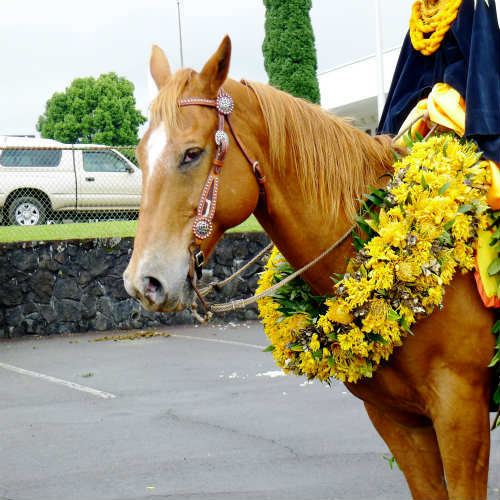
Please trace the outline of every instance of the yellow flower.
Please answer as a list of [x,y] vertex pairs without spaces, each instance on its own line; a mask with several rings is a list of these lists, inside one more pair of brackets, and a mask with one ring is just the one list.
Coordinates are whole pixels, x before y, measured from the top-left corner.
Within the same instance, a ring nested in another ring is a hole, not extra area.
[[[309,338],[306,331],[314,319],[302,312],[284,316],[280,302],[272,296],[260,299],[258,303],[266,334],[274,348],[273,355],[277,363],[284,371],[324,381],[334,377],[342,381],[356,382],[363,377],[371,377],[381,362],[388,359],[396,346],[400,346],[418,317],[431,313],[443,303],[444,285],[449,284],[458,270],[465,272],[474,267],[474,245],[470,245],[470,239],[479,229],[488,227],[487,214],[478,215],[472,211],[458,211],[463,205],[485,206],[488,173],[487,162],[478,162],[477,148],[470,144],[463,145],[451,136],[439,136],[414,145],[410,154],[394,165],[395,178],[390,190],[397,203],[392,208],[380,210],[378,226],[372,225],[378,234],[365,245],[362,255],[350,261],[346,277],[335,287],[339,297],[325,299],[326,312],[318,317],[314,325],[322,334],[315,333]],[[258,293],[267,289],[275,282],[275,273],[285,260],[275,247],[259,281]],[[410,299],[417,299],[410,308],[405,297],[394,304],[393,298],[401,296],[401,288],[411,292]]]
[[380,299],[376,299],[371,301],[369,310],[370,314],[377,318],[383,319],[385,321],[387,314],[389,308],[388,305],[384,300]]
[[415,280],[420,271],[411,261],[403,261],[395,265],[396,275],[400,281],[411,282]]
[[314,352],[318,351],[320,348],[320,344],[318,340],[318,335],[315,333],[314,333],[309,344],[309,348]]
[[371,293],[374,289],[373,283],[366,278],[363,278],[357,282],[354,278],[350,278],[343,281],[343,283],[347,290],[349,296],[344,300],[350,308],[362,305],[363,303],[367,301]]
[[330,321],[342,324],[348,324],[353,321],[353,317],[349,310],[348,306],[344,301],[340,300],[334,301],[329,301],[329,308],[327,313],[327,317]]
[[376,289],[389,289],[393,285],[394,281],[394,268],[392,263],[388,263],[383,261],[375,262],[371,265],[371,270],[369,274],[370,279],[372,280]]

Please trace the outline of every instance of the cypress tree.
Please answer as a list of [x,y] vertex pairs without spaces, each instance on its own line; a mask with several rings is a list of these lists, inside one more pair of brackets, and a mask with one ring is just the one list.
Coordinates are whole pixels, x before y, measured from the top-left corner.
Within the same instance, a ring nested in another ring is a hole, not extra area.
[[270,84],[297,97],[301,97],[318,104],[320,100],[319,86],[316,74],[317,64],[314,37],[309,12],[312,5],[312,0],[263,0],[266,8],[265,37],[263,44],[264,63]]

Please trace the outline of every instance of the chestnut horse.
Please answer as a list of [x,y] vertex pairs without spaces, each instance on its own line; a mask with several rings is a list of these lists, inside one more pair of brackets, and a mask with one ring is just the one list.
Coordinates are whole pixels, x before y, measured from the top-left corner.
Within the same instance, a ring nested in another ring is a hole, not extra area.
[[[150,124],[136,151],[143,173],[142,200],[133,254],[124,275],[125,287],[130,295],[140,300],[147,309],[155,311],[177,311],[190,306],[195,298],[192,283],[188,278],[193,240],[192,226],[201,194],[215,155],[214,133],[218,127],[217,111],[203,105],[179,106],[180,99],[193,98],[215,99],[221,86],[234,99],[233,126],[250,157],[258,161],[267,179],[266,202],[259,195],[259,184],[233,134],[228,131],[230,144],[221,174],[212,235],[201,242],[201,250],[209,256],[225,230],[239,224],[253,213],[290,264],[297,269],[313,259],[348,230],[362,193],[381,182],[380,178],[390,167],[393,159],[389,137],[372,138],[341,120],[326,114],[320,108],[263,84],[243,84],[227,78],[231,47],[228,36],[199,73],[187,68],[172,74],[164,53],[154,45],[149,66],[160,93],[152,104]],[[444,309],[419,322],[411,335],[378,370],[372,378],[346,385],[350,392],[363,400],[370,419],[390,449],[404,473],[414,498],[486,498],[490,444],[489,411],[491,372],[487,367],[494,353],[493,314],[483,306],[476,290],[472,273],[458,275],[446,290]],[[344,272],[347,258],[353,253],[352,241],[348,240],[303,275],[314,291],[322,295],[332,292],[331,274]]]

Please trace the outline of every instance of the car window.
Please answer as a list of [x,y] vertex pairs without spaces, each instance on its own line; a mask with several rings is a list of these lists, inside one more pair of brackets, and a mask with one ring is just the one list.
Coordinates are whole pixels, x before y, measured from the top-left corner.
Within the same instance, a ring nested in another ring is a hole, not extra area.
[[94,151],[90,152],[83,152],[83,167],[86,172],[123,172],[127,171],[128,164],[122,159],[112,152],[108,151]]
[[0,165],[8,167],[55,167],[59,165],[61,159],[62,151],[60,150],[47,150],[25,149],[17,149],[13,150],[3,150],[0,156]]

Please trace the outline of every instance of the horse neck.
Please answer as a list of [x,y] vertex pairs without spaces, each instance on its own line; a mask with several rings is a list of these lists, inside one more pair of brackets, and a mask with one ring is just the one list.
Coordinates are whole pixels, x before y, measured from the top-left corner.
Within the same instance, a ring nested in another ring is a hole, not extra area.
[[[294,269],[299,269],[311,261],[333,244],[339,241],[351,226],[346,219],[339,220],[337,224],[333,224],[321,216],[317,208],[297,198],[289,198],[294,200],[292,204],[288,203],[286,194],[270,188],[267,194],[273,198],[273,211],[270,215],[262,207],[258,208],[255,214],[260,223],[271,239]],[[307,271],[302,274],[302,278],[319,294],[324,294],[330,292],[333,283],[330,279],[331,273],[344,273],[346,265],[346,260],[352,253],[350,236],[334,250]]]
[[[346,214],[344,210],[340,210],[333,216],[325,216],[325,202],[318,197],[306,197],[301,188],[302,172],[294,167],[290,168],[292,161],[284,161],[287,166],[280,173],[271,163],[269,157],[269,146],[266,150],[262,148],[259,158],[267,179],[270,214],[264,204],[260,204],[255,212],[257,218],[267,233],[293,267],[297,269],[308,263],[342,237],[352,225],[352,216]],[[352,253],[352,240],[350,236],[345,242],[305,273],[303,277],[317,293],[323,294],[331,291],[332,283],[330,277],[332,273],[344,273],[346,266],[346,260]],[[374,139],[359,131],[354,131],[350,125],[342,124],[349,129],[349,133],[357,136],[358,144],[366,148],[366,155],[373,159],[375,151],[379,160],[370,165],[371,174],[367,178],[376,179],[386,171],[391,162],[392,155],[389,145],[389,139]],[[370,189],[368,181],[362,188],[360,193],[350,193],[358,199]],[[296,149],[291,141],[285,145],[289,155]],[[345,168],[368,168],[364,165],[345,165]],[[265,123],[260,123],[258,132],[262,133],[266,128]],[[259,139],[261,144],[269,144],[269,137]],[[346,196],[346,193],[332,192],[330,196]],[[326,132],[322,130],[317,133],[323,137]],[[330,137],[332,143],[338,137]],[[321,128],[321,122],[316,125]]]

